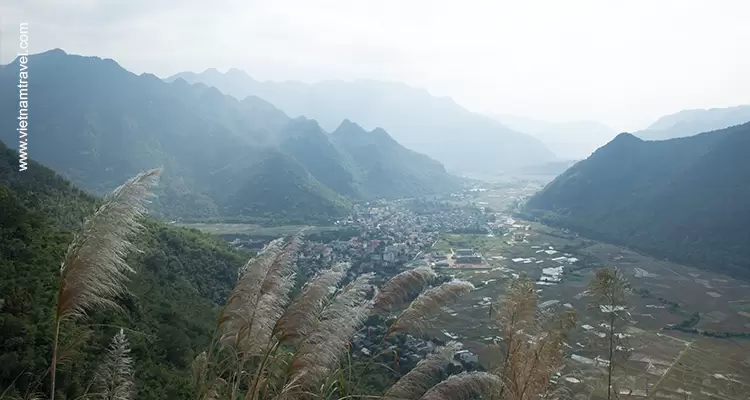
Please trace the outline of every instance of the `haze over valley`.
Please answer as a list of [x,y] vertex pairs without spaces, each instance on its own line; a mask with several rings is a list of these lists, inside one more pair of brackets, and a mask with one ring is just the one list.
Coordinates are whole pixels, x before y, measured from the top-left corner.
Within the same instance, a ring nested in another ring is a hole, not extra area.
[[31,0],[4,4],[0,40],[0,400],[8,399],[427,400],[747,400],[750,396],[750,105],[748,3],[740,1],[612,2],[577,0],[567,2],[329,1],[108,2]]
[[200,74],[182,73],[169,77],[167,81],[182,79],[191,83],[200,82],[217,88],[225,93],[241,99],[247,96],[258,96],[278,105],[288,114],[294,116],[304,116],[318,120],[326,129],[332,129],[345,119],[350,119],[369,129],[381,127],[392,133],[397,140],[409,148],[422,152],[443,162],[451,171],[481,173],[491,171],[506,171],[555,160],[556,156],[541,142],[532,136],[514,131],[491,118],[468,111],[449,98],[439,98],[431,95],[425,90],[397,83],[363,80],[347,82],[341,81],[326,81],[310,85],[299,82],[258,82],[241,71],[233,69],[224,74],[214,70],[207,70]]

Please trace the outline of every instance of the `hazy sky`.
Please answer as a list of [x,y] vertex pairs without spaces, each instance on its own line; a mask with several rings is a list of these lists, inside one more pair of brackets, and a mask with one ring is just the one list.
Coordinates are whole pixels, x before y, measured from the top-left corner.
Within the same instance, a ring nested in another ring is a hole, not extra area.
[[29,44],[34,53],[57,47],[72,53],[112,58],[133,72],[150,72],[162,77],[184,70],[241,68],[260,80],[376,79],[398,81],[426,88],[435,95],[449,96],[473,111],[521,115],[553,120],[593,119],[607,124],[618,130],[642,129],[659,116],[689,108],[723,107],[750,103],[750,0],[512,0],[204,0],[2,0],[2,63],[12,60],[18,47],[18,21],[29,22]]

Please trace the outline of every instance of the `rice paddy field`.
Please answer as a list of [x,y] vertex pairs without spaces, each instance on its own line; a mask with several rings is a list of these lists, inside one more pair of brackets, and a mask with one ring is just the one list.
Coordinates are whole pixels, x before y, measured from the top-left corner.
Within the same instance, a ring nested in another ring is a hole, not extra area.
[[[481,252],[488,265],[486,269],[447,268],[440,271],[471,282],[478,288],[441,312],[431,334],[443,340],[458,340],[479,357],[481,364],[490,365],[498,358],[487,347],[502,333],[489,316],[490,304],[501,296],[508,281],[525,274],[536,282],[540,309],[572,308],[578,312],[578,325],[569,342],[569,360],[561,378],[575,393],[590,392],[600,381],[605,368],[593,360],[606,356],[586,345],[602,322],[597,315],[588,311],[587,285],[597,267],[618,267],[636,291],[629,300],[632,321],[626,327],[628,351],[616,384],[620,399],[750,399],[750,339],[710,337],[667,329],[674,324],[689,324],[697,330],[750,335],[750,284],[724,275],[655,259],[620,247],[586,239],[558,229],[523,221],[512,221],[524,234],[524,241],[514,241],[512,235],[489,237],[482,235],[446,235],[437,242],[435,249],[441,251],[470,247]],[[488,203],[495,193],[489,191],[484,195]]]

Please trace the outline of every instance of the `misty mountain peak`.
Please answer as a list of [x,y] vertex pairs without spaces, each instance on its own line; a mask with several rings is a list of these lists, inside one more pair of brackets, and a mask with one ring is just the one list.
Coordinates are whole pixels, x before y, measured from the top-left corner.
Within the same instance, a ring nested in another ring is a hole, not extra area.
[[309,128],[313,128],[320,129],[320,125],[319,124],[316,120],[312,119],[308,119],[308,118],[304,116],[300,116],[291,120],[290,123],[291,124],[301,127]]
[[251,81],[255,81],[251,76],[244,71],[236,68],[231,68],[224,74],[228,77],[233,78],[250,80]]
[[382,138],[388,141],[388,142],[397,143],[389,133],[385,130],[382,128],[378,127],[371,131],[371,135]]
[[204,75],[213,76],[217,76],[224,75],[217,69],[212,67],[207,69],[202,73]]
[[138,76],[141,77],[144,79],[150,80],[152,82],[157,82],[161,83],[163,82],[160,78],[153,74],[144,72]]
[[181,86],[187,86],[191,84],[184,78],[182,77],[176,77],[175,79],[168,83],[172,83]]
[[59,48],[54,48],[41,53],[39,53],[39,55],[58,56],[66,55],[69,53],[66,53],[63,49]]
[[640,142],[644,141],[630,133],[626,132],[623,132],[619,134],[612,140],[612,142],[619,141],[623,141],[627,140]]
[[403,83],[362,79],[346,81],[330,80],[309,84],[297,81],[277,82],[256,82],[247,77],[208,76],[202,74],[194,79],[216,87],[239,100],[251,94],[262,98],[292,117],[303,115],[318,121],[323,129],[336,135],[358,137],[364,143],[384,141],[378,134],[366,131],[380,126],[387,132],[389,138],[413,150],[421,152],[450,165],[453,170],[467,172],[495,172],[556,160],[555,155],[536,138],[511,130],[488,117],[471,112],[447,97],[432,96],[427,89],[411,87]]
[[366,133],[366,130],[359,125],[355,123],[348,119],[344,119],[339,126],[332,134],[343,134],[362,133]]
[[695,109],[685,110],[672,114],[661,117],[654,123],[646,129],[635,133],[637,136],[647,140],[664,140],[676,138],[692,136],[704,132],[709,132],[719,130],[733,126],[740,125],[750,121],[750,105],[741,105],[732,107],[704,109]]

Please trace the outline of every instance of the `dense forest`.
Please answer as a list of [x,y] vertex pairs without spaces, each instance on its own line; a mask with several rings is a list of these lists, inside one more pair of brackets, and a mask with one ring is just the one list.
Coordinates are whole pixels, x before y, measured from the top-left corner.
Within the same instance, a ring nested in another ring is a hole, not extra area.
[[750,232],[747,228],[750,216],[746,201],[750,196],[750,163],[746,157],[750,145],[750,123],[721,130],[667,141],[644,141],[630,134],[621,134],[586,160],[579,162],[549,184],[526,203],[526,212],[545,222],[569,228],[587,236],[627,246],[667,259],[743,276],[750,276]]
[[[58,386],[64,389],[64,398],[75,398],[84,392],[92,376],[92,372],[113,334],[121,327],[125,328],[132,346],[132,356],[138,359],[135,368],[139,398],[189,398],[189,365],[199,350],[206,347],[214,327],[219,305],[226,299],[235,282],[237,270],[250,255],[233,249],[224,242],[193,230],[171,227],[155,220],[146,220],[144,232],[137,237],[136,244],[142,253],[130,255],[130,264],[137,271],[129,285],[132,294],[121,300],[123,312],[112,311],[97,313],[80,325],[64,325],[61,334],[62,349],[75,347],[58,366]],[[32,161],[27,171],[17,172],[17,154],[0,143],[0,389],[0,393],[12,383],[19,393],[48,392],[49,386],[48,375],[55,303],[60,266],[74,232],[80,229],[85,217],[95,209],[100,200],[77,189],[50,170]]]

